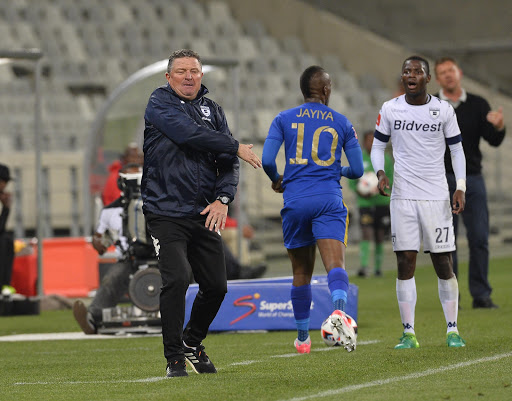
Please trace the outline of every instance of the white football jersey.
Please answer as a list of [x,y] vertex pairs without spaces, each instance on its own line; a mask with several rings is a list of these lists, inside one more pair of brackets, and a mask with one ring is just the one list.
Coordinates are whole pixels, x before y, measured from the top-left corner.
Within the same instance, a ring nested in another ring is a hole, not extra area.
[[406,102],[404,94],[384,103],[379,113],[375,130],[386,136],[390,136],[393,149],[394,163],[394,172],[391,199],[430,200],[449,200],[449,194],[445,171],[444,158],[446,147],[446,139],[459,135],[460,131],[454,109],[449,103],[434,96],[430,96],[430,100],[425,105],[411,105]]

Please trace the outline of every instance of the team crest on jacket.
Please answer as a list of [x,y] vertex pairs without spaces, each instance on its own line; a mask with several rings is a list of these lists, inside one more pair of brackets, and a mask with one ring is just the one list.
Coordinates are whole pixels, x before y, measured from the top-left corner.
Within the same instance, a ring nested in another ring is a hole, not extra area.
[[439,117],[440,113],[440,109],[438,108],[430,108],[429,111],[432,118],[437,119]]
[[200,108],[203,114],[207,117],[209,117],[211,113],[210,110],[211,109],[207,106],[200,106]]

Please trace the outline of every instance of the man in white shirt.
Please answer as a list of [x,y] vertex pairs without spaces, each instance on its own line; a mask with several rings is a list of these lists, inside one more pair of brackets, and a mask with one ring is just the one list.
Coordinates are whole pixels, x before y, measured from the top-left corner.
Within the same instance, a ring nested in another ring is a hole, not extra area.
[[[453,107],[448,103],[428,94],[426,88],[430,80],[429,65],[425,59],[414,55],[403,62],[401,76],[405,94],[384,103],[378,116],[370,160],[379,179],[379,192],[385,196],[391,196],[384,190],[390,186],[384,167],[384,151],[390,137],[393,145],[394,167],[394,177],[390,208],[393,249],[397,255],[398,276],[396,287],[397,296],[404,332],[396,349],[418,348],[419,344],[416,338],[414,328],[417,293],[414,277],[416,258],[423,239],[423,250],[430,254],[438,279],[438,290],[447,325],[446,343],[450,347],[465,347],[465,342],[459,335],[457,325],[458,303],[458,283],[454,274],[451,253],[455,248],[452,213],[457,214],[463,211],[465,204],[465,161],[460,132]],[[451,205],[445,172],[444,157],[446,145],[449,146],[457,184]]]

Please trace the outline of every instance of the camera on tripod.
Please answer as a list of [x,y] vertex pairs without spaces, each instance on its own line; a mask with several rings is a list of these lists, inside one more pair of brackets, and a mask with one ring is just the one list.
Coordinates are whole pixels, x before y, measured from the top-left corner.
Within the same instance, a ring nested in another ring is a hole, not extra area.
[[157,267],[157,258],[151,237],[148,232],[142,208],[141,188],[142,172],[142,166],[128,164],[119,175],[118,185],[122,192],[121,198],[123,210],[122,217],[123,233],[127,240],[127,248],[123,255],[132,266],[132,275],[129,286],[129,294],[132,301],[137,307],[146,312],[154,312],[159,310],[159,296],[161,285],[161,277]]

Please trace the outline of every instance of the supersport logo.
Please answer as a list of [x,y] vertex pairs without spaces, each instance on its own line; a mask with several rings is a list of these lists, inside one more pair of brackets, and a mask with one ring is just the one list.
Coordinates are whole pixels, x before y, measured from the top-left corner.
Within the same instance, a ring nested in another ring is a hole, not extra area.
[[253,313],[254,313],[257,308],[255,304],[252,302],[244,302],[253,299],[257,299],[261,298],[259,293],[255,293],[253,297],[253,295],[246,295],[241,297],[237,299],[233,302],[233,305],[237,307],[240,306],[246,306],[251,308],[251,309],[237,318],[230,322],[230,326],[245,318]]

